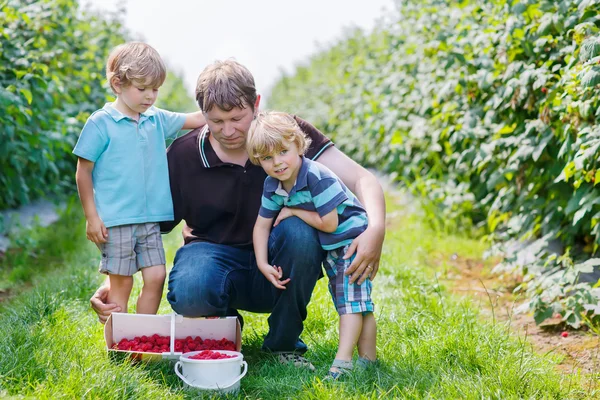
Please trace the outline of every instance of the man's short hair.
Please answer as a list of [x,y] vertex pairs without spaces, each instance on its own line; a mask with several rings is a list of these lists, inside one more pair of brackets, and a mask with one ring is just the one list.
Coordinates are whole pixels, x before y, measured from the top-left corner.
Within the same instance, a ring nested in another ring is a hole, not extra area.
[[234,108],[241,108],[250,107],[253,111],[257,97],[254,78],[248,69],[233,59],[229,59],[222,61],[216,61],[204,69],[198,78],[195,92],[198,105],[203,112],[209,112],[214,105],[224,111],[230,111]]
[[157,88],[163,84],[166,77],[166,67],[158,52],[146,43],[138,42],[129,42],[118,46],[113,49],[110,54],[106,66],[106,77],[112,89],[116,94],[113,82],[114,78],[118,79],[119,83],[124,86],[130,86],[134,81],[142,85]]
[[247,136],[246,147],[250,160],[254,165],[259,165],[262,157],[287,149],[291,143],[294,143],[298,149],[299,154],[303,155],[310,145],[311,139],[305,135],[293,117],[287,113],[271,111],[263,111],[258,113],[252,123]]

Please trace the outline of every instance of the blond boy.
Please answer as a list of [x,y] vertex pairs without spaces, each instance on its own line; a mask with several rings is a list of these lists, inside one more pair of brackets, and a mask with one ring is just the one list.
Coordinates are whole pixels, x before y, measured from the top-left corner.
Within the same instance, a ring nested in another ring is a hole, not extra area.
[[340,318],[338,351],[327,378],[336,379],[353,369],[352,359],[354,348],[358,346],[359,363],[364,366],[376,359],[376,328],[371,297],[371,281],[367,278],[362,284],[352,283],[346,272],[354,258],[343,259],[350,245],[355,238],[366,230],[368,224],[366,212],[358,200],[336,175],[325,166],[302,156],[310,143],[292,116],[285,113],[261,112],[256,117],[249,130],[246,145],[250,162],[261,166],[268,176],[265,180],[260,211],[253,231],[253,243],[258,267],[265,277],[278,289],[285,289],[291,278],[284,279],[282,267],[268,263],[268,242],[271,229],[287,218],[294,216],[318,230],[320,244],[328,253],[324,265],[329,278],[329,289]]
[[137,301],[136,312],[147,314],[156,314],[161,300],[165,277],[165,256],[158,222],[173,220],[173,208],[169,185],[165,140],[174,137],[182,129],[194,129],[206,123],[200,112],[188,114],[173,113],[154,107],[158,92],[166,77],[166,68],[158,52],[146,43],[132,42],[117,46],[110,54],[106,67],[106,77],[117,99],[93,113],[86,122],[73,152],[78,158],[76,178],[80,199],[85,213],[87,238],[98,246],[102,254],[99,271],[108,275],[109,292],[107,300],[119,306],[114,310],[127,312],[129,298],[133,284],[133,274],[141,270],[144,286]]

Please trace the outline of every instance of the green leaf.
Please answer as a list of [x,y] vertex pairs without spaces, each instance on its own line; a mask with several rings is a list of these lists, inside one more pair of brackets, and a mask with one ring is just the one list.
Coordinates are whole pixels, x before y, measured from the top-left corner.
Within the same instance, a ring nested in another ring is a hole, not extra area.
[[585,62],[599,55],[600,55],[600,43],[597,38],[593,37],[585,40],[582,44],[580,49],[579,58],[582,62]]
[[592,258],[585,261],[585,262],[574,265],[574,268],[577,272],[582,273],[590,273],[594,272],[594,267],[600,266],[600,258]]
[[587,71],[581,79],[581,83],[583,87],[594,87],[599,84],[600,84],[600,69],[599,71],[597,67],[593,67]]
[[33,98],[32,94],[30,90],[25,88],[20,88],[19,91],[27,100],[28,104],[31,104],[32,102]]
[[534,319],[537,325],[541,324],[543,322],[547,319],[551,318],[554,315],[553,310],[551,307],[547,307],[549,308],[537,309],[534,312]]

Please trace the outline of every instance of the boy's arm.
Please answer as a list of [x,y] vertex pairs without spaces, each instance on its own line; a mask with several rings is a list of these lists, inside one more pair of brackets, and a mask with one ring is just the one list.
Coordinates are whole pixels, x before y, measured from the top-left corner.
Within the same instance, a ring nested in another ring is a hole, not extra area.
[[202,111],[197,111],[197,112],[185,114],[186,116],[184,124],[182,128],[180,129],[184,130],[191,129],[195,129],[200,127],[206,124],[206,120],[203,115]]
[[253,243],[257,264],[260,270],[267,279],[278,289],[286,289],[285,285],[290,281],[290,278],[282,281],[282,267],[272,266],[268,263],[268,241],[273,219],[271,218],[266,218],[259,215],[255,224],[253,231]]
[[323,232],[330,233],[334,232],[338,226],[338,218],[337,209],[334,209],[330,212],[322,217],[315,211],[310,211],[297,208],[284,207],[281,211],[274,224],[275,227],[283,220],[291,216],[296,216],[312,227]]
[[351,159],[335,147],[328,147],[317,160],[334,172],[355,195],[364,206],[368,216],[368,228],[352,242],[344,258],[350,258],[356,251],[356,257],[344,274],[351,275],[350,279],[351,283],[358,279],[358,284],[362,284],[370,274],[362,274],[368,266],[372,267],[369,279],[373,280],[378,270],[385,233],[385,200],[382,188],[377,179],[374,175]]
[[105,243],[108,236],[108,232],[103,222],[98,215],[94,200],[92,176],[92,172],[94,167],[94,162],[79,157],[78,160],[76,174],[76,181],[79,195],[86,219],[86,233],[89,240],[95,243]]

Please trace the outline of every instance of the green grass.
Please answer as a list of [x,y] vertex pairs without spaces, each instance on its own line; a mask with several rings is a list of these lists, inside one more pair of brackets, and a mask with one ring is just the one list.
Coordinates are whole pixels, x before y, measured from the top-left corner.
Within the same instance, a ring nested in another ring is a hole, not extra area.
[[[480,242],[435,232],[416,215],[408,215],[395,222],[388,231],[380,273],[374,283],[374,298],[377,309],[379,366],[353,376],[342,384],[327,384],[321,381],[333,358],[337,345],[337,319],[324,280],[319,281],[312,299],[303,337],[310,349],[306,356],[318,367],[315,373],[277,364],[272,356],[260,352],[262,338],[267,329],[266,315],[244,314],[246,325],[243,334],[243,353],[249,364],[249,373],[242,381],[241,397],[271,399],[290,398],[311,399],[334,398],[430,398],[439,399],[596,398],[599,393],[584,390],[578,377],[560,375],[553,367],[554,359],[536,355],[523,339],[511,334],[507,325],[488,323],[471,302],[451,296],[436,282],[434,266],[428,261],[432,252],[447,256],[457,253],[479,258],[484,247]],[[184,390],[170,363],[137,364],[109,359],[104,349],[102,330],[89,306],[88,298],[103,279],[97,272],[98,250],[85,240],[84,225],[79,212],[71,211],[53,228],[40,231],[40,245],[35,254],[51,253],[50,266],[43,257],[23,257],[10,267],[29,271],[29,280],[15,285],[24,291],[1,306],[0,311],[0,397],[18,397],[43,399],[76,398],[113,399],[192,398],[196,395]],[[182,240],[178,231],[164,237],[169,261]],[[171,312],[165,299],[159,313]],[[395,205],[391,211],[402,212]]]

